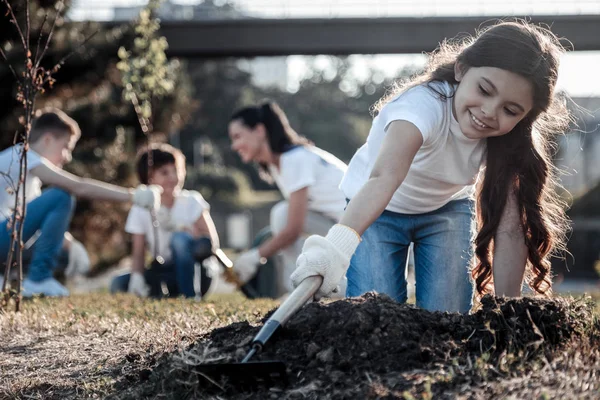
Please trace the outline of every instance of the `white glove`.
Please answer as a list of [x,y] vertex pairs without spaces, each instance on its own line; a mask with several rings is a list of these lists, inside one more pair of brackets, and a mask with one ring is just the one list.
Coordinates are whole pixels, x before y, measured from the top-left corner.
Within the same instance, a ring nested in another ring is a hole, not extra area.
[[323,283],[315,295],[315,299],[328,296],[335,290],[345,274],[349,266],[351,258],[361,240],[358,234],[352,229],[344,225],[336,224],[329,231],[326,237],[315,235],[310,236],[304,243],[301,255],[297,258],[296,269],[291,276],[292,284],[295,288],[307,277],[319,275],[323,276]]
[[259,265],[263,264],[267,261],[260,256],[258,248],[254,248],[243,253],[235,260],[233,268],[234,272],[238,275],[239,278],[242,283],[246,283],[255,276],[258,270]]
[[128,288],[128,292],[136,295],[142,297],[148,297],[150,289],[149,288],[142,273],[136,272],[131,272]]
[[90,260],[87,252],[85,248],[82,243],[76,240],[72,240],[69,251],[68,258],[68,263],[67,267],[65,271],[65,275],[70,278],[77,274],[81,275],[85,275],[90,269]]
[[148,209],[153,209],[158,210],[160,207],[160,196],[162,192],[162,187],[155,185],[140,185],[135,189],[132,200],[135,205]]

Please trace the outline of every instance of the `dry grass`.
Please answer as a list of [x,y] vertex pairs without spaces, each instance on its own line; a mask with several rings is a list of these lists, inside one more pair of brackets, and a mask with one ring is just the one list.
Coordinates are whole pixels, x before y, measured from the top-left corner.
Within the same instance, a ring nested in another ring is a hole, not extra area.
[[[61,299],[37,299],[25,302],[22,313],[0,313],[0,399],[74,399],[118,397],[140,398],[136,386],[147,379],[151,370],[167,357],[182,364],[196,364],[198,360],[185,350],[200,337],[216,328],[247,320],[253,325],[277,304],[273,301],[264,300],[248,301],[240,295],[220,295],[203,302],[180,299],[157,301],[142,300],[128,295],[90,294]],[[542,363],[529,365],[520,372],[503,371],[500,365],[494,365],[475,359],[469,368],[449,364],[436,371],[410,371],[401,375],[393,374],[373,378],[370,386],[372,397],[413,398],[430,398],[432,393],[448,393],[449,398],[523,398],[532,395],[536,398],[574,398],[575,393],[588,393],[595,390],[600,369],[600,357],[598,349],[570,349]],[[201,362],[216,356],[207,348]],[[303,398],[307,393],[289,392],[290,398]],[[153,394],[163,399],[166,392]],[[455,386],[457,382],[464,382],[464,387]],[[399,385],[398,380],[407,381]],[[399,391],[404,385],[408,389]]]
[[8,312],[0,315],[0,399],[26,398],[30,399],[103,398],[128,383],[132,373],[139,374],[139,365],[152,365],[162,354],[184,348],[200,336],[217,327],[245,320],[255,322],[276,304],[272,301],[261,300],[249,302],[239,295],[215,297],[208,301],[202,302],[180,299],[160,301],[142,300],[126,295],[91,294],[83,296],[72,296],[66,299],[36,299],[25,303],[21,313]]

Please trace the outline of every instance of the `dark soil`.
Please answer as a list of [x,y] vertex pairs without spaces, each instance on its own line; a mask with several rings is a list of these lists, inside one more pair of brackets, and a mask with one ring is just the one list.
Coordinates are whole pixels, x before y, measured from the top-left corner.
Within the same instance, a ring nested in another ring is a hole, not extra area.
[[[124,387],[118,398],[225,398],[229,399],[302,398],[314,399],[377,398],[486,398],[511,394],[521,398],[592,398],[597,395],[599,367],[597,325],[593,312],[594,304],[589,301],[558,298],[549,300],[528,298],[510,300],[485,297],[478,312],[468,315],[425,311],[410,305],[400,305],[386,296],[369,293],[361,297],[328,303],[313,303],[306,306],[270,341],[256,360],[280,360],[286,363],[289,385],[240,387],[227,380],[209,381],[195,371],[194,365],[213,362],[239,362],[248,350],[252,339],[260,327],[243,322],[216,329],[183,352],[165,355],[153,365],[137,365],[140,374],[133,386]],[[570,384],[567,377],[548,382],[548,371],[555,371],[564,367],[577,376]],[[590,371],[582,380],[577,375],[580,368],[583,373]],[[575,359],[579,360],[578,366],[571,362]]]

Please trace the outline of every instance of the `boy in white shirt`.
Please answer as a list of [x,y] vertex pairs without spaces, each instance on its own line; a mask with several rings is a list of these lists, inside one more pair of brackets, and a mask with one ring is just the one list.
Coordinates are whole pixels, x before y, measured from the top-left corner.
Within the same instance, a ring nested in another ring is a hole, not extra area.
[[[32,123],[29,138],[29,149],[27,153],[27,177],[24,187],[27,202],[25,222],[23,228],[23,242],[29,241],[34,235],[38,234],[28,271],[23,283],[23,297],[29,297],[39,294],[50,296],[67,296],[70,292],[52,276],[58,255],[65,242],[69,242],[70,235],[65,235],[70,222],[75,203],[73,196],[95,199],[126,202],[131,201],[138,206],[146,208],[159,207],[159,188],[141,185],[135,190],[117,186],[87,178],[78,177],[63,170],[63,165],[71,161],[71,153],[81,135],[80,129],[77,123],[60,110],[46,109],[38,114]],[[0,152],[0,260],[6,260],[9,251],[11,226],[15,204],[15,192],[19,179],[19,162],[23,149],[22,144],[17,144]],[[70,251],[72,257],[83,257],[82,245],[75,245],[77,252]],[[41,190],[42,184],[55,186],[46,190]],[[0,285],[4,278],[0,274]],[[70,246],[73,250],[73,241]]]
[[[144,149],[138,154],[137,171],[140,182],[160,186],[163,190],[161,196],[161,205],[157,217],[158,226],[154,229],[149,211],[140,207],[132,207],[124,230],[132,234],[132,260],[131,273],[115,277],[111,285],[111,292],[127,291],[142,297],[150,296],[159,298],[162,294],[161,284],[166,284],[170,296],[184,295],[186,297],[195,297],[194,280],[195,264],[194,249],[200,241],[210,237],[213,248],[219,248],[219,238],[209,212],[210,207],[199,192],[181,189],[186,175],[184,155],[177,149],[167,144],[154,144],[149,149]],[[201,269],[201,296],[210,288],[211,278],[204,265]],[[153,255],[163,257],[165,264],[153,263],[149,269],[145,268],[147,250]],[[148,154],[151,154],[151,166],[148,165]],[[157,231],[157,241],[153,236]]]

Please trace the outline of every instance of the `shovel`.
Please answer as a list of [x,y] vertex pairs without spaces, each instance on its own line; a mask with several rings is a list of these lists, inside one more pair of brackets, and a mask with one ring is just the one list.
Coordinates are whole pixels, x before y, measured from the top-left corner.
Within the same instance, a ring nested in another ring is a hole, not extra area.
[[251,287],[242,283],[237,275],[233,270],[233,263],[221,249],[213,249],[212,244],[209,238],[202,238],[195,244],[194,253],[195,259],[200,262],[211,256],[215,256],[224,269],[224,273],[227,280],[235,284],[238,289],[241,290],[244,295],[249,298],[257,298],[259,297],[255,290]]
[[287,385],[286,365],[281,361],[250,361],[253,356],[261,351],[271,336],[282,326],[312,297],[322,284],[323,278],[319,276],[312,276],[303,280],[284,302],[266,322],[252,341],[251,348],[240,363],[204,364],[196,366],[197,371],[213,380],[217,381],[226,376],[229,382],[240,385],[256,385],[260,384],[271,385],[280,380]]

